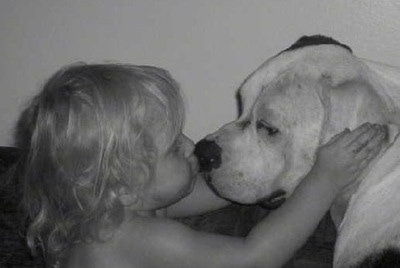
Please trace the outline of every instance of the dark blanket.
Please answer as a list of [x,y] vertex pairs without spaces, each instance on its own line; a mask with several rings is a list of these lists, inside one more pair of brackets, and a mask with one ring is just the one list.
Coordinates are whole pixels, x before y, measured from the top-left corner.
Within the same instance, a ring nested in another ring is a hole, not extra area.
[[29,249],[26,244],[25,240],[26,222],[20,206],[21,194],[18,178],[17,179],[14,165],[18,159],[19,155],[19,151],[15,148],[9,147],[0,147],[0,239],[0,268],[13,267],[19,268],[26,267],[44,267],[41,256],[35,257],[32,256]]

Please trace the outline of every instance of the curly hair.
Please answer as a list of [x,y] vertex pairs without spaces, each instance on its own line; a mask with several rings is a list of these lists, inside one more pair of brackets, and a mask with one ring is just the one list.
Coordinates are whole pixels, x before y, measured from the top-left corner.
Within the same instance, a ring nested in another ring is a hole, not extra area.
[[74,64],[63,68],[54,74],[45,84],[43,88],[31,101],[21,115],[17,123],[15,132],[16,144],[27,151],[24,163],[24,175],[23,204],[31,220],[27,234],[27,242],[34,253],[37,247],[42,248],[48,261],[53,261],[60,257],[66,248],[73,243],[81,242],[102,241],[112,234],[112,230],[120,225],[124,218],[124,207],[118,197],[120,192],[131,193],[133,197],[140,196],[140,190],[152,179],[152,170],[158,153],[168,148],[182,129],[184,118],[183,100],[178,85],[167,71],[156,67],[115,64]]

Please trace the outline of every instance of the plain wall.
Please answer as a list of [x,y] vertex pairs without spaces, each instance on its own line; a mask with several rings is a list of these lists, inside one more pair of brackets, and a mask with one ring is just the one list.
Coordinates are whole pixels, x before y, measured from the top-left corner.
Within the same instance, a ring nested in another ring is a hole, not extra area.
[[168,69],[180,83],[185,93],[187,102],[187,120],[185,131],[194,141],[217,129],[223,124],[236,118],[237,114],[235,94],[242,81],[265,60],[291,45],[301,36],[319,33],[331,36],[351,47],[357,56],[400,66],[399,48],[400,38],[400,1],[396,0],[205,0],[28,0],[0,0],[0,146],[11,145],[13,126],[23,106],[53,72],[64,65],[79,61],[91,63],[120,62],[138,64],[155,65]]

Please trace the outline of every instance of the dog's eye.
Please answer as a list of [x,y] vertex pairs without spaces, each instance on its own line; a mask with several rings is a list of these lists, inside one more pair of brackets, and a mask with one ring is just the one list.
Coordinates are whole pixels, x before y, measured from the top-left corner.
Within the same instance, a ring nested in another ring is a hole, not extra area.
[[279,129],[272,126],[265,121],[263,120],[259,120],[256,125],[257,129],[265,129],[267,132],[269,136],[274,136],[279,133]]

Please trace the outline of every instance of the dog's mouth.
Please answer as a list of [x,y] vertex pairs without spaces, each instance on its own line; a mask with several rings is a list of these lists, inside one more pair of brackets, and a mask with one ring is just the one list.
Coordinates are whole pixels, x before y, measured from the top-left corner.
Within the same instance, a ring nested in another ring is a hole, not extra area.
[[280,207],[286,200],[286,192],[283,190],[278,190],[274,192],[268,197],[259,201],[258,204],[263,207],[270,210],[274,210]]
[[212,179],[210,174],[208,173],[210,172],[201,172],[203,175],[203,177],[207,183],[208,184],[212,183],[211,182],[211,178]]
[[[271,210],[275,210],[279,208],[286,200],[286,192],[283,190],[277,190],[267,197],[259,200],[258,199],[257,204],[266,209]],[[207,172],[202,172],[203,177],[207,184],[214,192],[218,196],[231,202],[235,202],[236,204],[236,201],[231,200],[221,195],[212,182],[212,176]]]
[[207,184],[212,190],[215,194],[222,198],[226,199],[225,197],[221,196],[217,189],[215,187],[212,183],[212,178],[210,174],[211,173],[206,172],[202,172],[203,177]]
[[214,185],[212,182],[212,176],[207,172],[203,172],[203,177],[207,184],[212,190],[215,194],[221,198],[233,203],[240,204],[242,204],[241,203],[231,199],[227,197],[222,195]]

